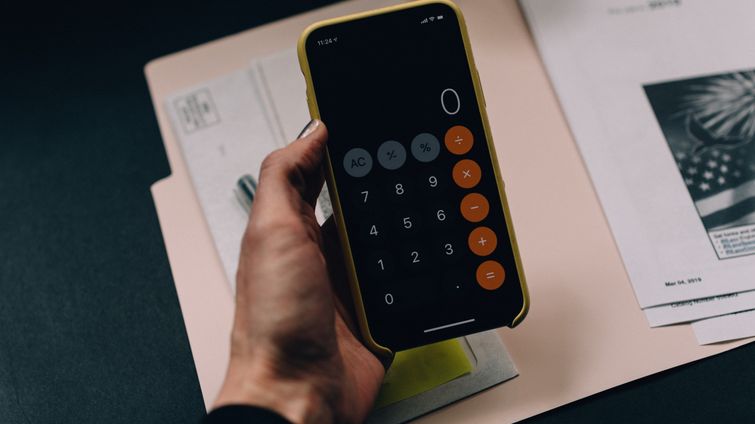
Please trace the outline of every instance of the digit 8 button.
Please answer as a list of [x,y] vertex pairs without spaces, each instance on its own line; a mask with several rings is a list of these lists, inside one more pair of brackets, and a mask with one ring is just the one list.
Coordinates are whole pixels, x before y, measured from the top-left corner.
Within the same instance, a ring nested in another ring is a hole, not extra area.
[[475,187],[481,181],[481,168],[475,161],[468,159],[462,159],[454,165],[452,175],[454,182],[461,187],[467,189]]

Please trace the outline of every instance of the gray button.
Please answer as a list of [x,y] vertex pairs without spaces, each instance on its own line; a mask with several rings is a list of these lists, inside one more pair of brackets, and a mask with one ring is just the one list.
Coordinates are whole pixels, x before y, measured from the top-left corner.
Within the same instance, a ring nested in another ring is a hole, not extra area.
[[437,158],[440,152],[440,144],[438,140],[434,135],[427,133],[421,133],[414,138],[411,144],[411,152],[416,159],[421,162],[430,162]]
[[354,177],[362,177],[368,174],[371,170],[373,162],[369,152],[361,148],[353,148],[347,152],[344,158],[343,163],[345,169],[348,174]]
[[380,145],[377,152],[378,158],[378,162],[385,168],[389,170],[394,170],[399,168],[406,162],[406,151],[402,144],[396,141],[386,141]]

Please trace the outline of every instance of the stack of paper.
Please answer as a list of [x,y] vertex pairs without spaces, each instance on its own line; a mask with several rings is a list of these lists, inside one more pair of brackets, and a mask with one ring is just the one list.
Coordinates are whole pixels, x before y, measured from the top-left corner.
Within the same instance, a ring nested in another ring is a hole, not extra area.
[[703,0],[521,0],[522,7],[607,217],[640,305],[652,327],[691,322],[701,345],[755,335],[755,60],[747,41],[755,38],[755,3],[750,0],[707,1]]

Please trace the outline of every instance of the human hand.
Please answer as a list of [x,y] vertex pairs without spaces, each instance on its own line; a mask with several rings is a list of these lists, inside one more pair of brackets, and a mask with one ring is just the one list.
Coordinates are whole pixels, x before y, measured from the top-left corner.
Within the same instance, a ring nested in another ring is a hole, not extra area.
[[[314,206],[323,184],[321,166],[328,133],[323,123],[313,120],[299,140],[269,155],[263,163],[257,191],[243,240],[237,276],[235,321],[232,333],[230,362],[226,377],[215,407],[233,404],[250,404],[272,409],[293,422],[362,422],[369,413],[385,373],[383,365],[355,336],[353,323],[343,303],[335,296],[344,286],[341,257],[332,251],[338,246],[332,221],[320,228],[315,217]],[[327,256],[337,259],[329,273]]]

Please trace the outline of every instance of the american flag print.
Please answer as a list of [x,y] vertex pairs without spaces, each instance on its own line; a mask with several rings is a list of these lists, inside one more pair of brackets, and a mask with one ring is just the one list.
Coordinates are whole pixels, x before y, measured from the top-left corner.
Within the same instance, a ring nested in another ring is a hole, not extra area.
[[644,87],[685,186],[720,259],[755,253],[755,69],[648,85]]

